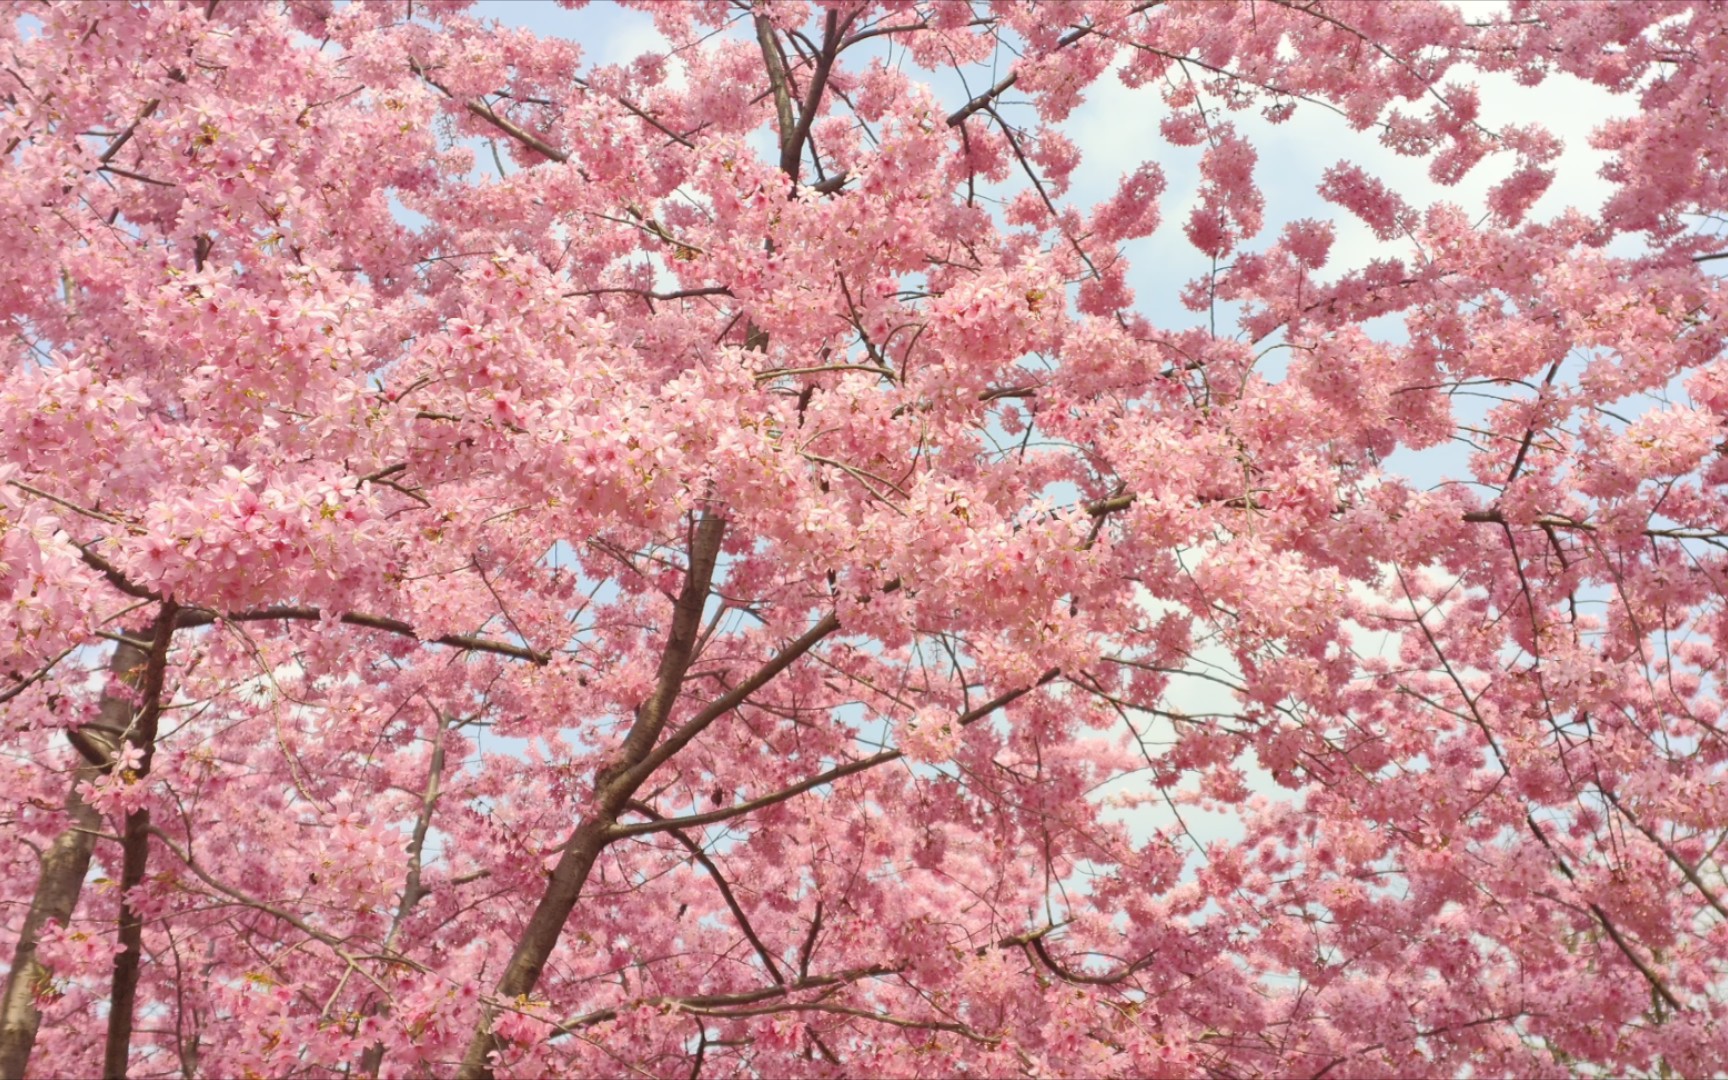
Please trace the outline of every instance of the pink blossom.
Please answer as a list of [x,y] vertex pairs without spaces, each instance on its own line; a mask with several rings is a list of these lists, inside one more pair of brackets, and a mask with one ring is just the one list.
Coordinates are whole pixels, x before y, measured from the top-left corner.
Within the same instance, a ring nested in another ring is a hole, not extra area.
[[[1721,919],[1728,382],[1723,356],[1728,7],[1655,3],[1376,4],[643,2],[571,16],[569,36],[503,25],[460,1],[123,4],[68,0],[8,7],[0,284],[0,731],[0,907],[12,983],[0,1052],[5,1075],[846,1076],[1718,1075],[1728,1060],[1728,934]],[[1575,204],[1562,146],[1522,87],[1617,101],[1594,130],[1605,195]],[[1267,123],[1325,134],[1318,205]],[[626,50],[588,36],[588,18],[642,20]],[[1392,154],[1451,188],[1439,203],[1398,182]],[[125,1029],[118,1070],[92,1017]],[[1174,198],[1183,236],[1158,231]]]

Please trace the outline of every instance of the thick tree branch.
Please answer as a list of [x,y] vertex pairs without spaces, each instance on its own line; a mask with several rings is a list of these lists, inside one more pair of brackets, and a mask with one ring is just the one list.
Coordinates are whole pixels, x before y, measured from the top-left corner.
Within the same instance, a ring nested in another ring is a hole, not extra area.
[[690,554],[690,561],[673,613],[671,625],[657,671],[655,689],[649,699],[638,708],[636,719],[616,756],[623,767],[617,770],[618,779],[628,781],[649,756],[663,729],[682,687],[684,676],[692,659],[703,609],[708,597],[725,527],[725,519],[715,511],[704,512],[696,528]]
[[841,44],[841,37],[856,16],[856,12],[849,14],[844,25],[840,24],[837,10],[830,8],[826,15],[823,47],[817,56],[800,113],[789,137],[783,140],[780,168],[796,181],[803,148],[818,110],[835,60]]
[[717,719],[731,712],[746,701],[750,695],[773,679],[822,640],[839,629],[839,618],[831,612],[803,635],[784,649],[737,687],[716,700],[674,732],[632,769],[632,774],[639,784]]
[[[344,624],[383,631],[465,650],[491,653],[527,661],[542,666],[550,662],[550,655],[529,648],[472,635],[451,634],[423,640],[411,624],[397,619],[361,613],[348,612],[336,617]],[[263,608],[224,613],[196,607],[181,608],[175,623],[176,629],[206,626],[220,620],[229,622],[292,621],[321,621],[325,616],[321,609],[308,606],[278,605]],[[165,598],[145,587],[129,580],[116,568],[87,546],[78,545],[83,562],[104,575],[118,591],[135,598],[163,602]]]
[[130,581],[117,569],[96,553],[87,545],[77,545],[83,562],[103,575],[114,588],[126,595],[139,599],[161,602],[163,598],[151,590]]
[[799,980],[807,977],[810,963],[822,928],[823,910],[822,900],[817,899],[810,928],[801,946],[799,954],[798,974]]
[[160,103],[160,99],[151,99],[145,104],[140,113],[109,145],[98,158],[99,162],[105,165],[112,161],[114,157],[132,138],[141,122],[153,115]]
[[[788,77],[776,40],[773,23],[764,15],[758,14],[753,18],[756,35],[770,82],[776,112],[777,128],[783,163],[788,148],[792,145],[791,138],[795,126]],[[794,156],[793,167],[788,173],[795,178],[797,160]]]
[[[508,1001],[530,992],[537,984],[600,853],[614,838],[611,832],[620,811],[634,795],[640,780],[632,780],[632,770],[655,744],[674,705],[693,656],[703,608],[710,593],[726,522],[717,509],[705,511],[694,529],[684,582],[675,604],[652,695],[637,710],[636,719],[612,763],[596,776],[596,806],[589,819],[580,824],[563,848],[542,895],[497,985],[494,1001]],[[463,1080],[478,1080],[491,1077],[490,1057],[498,1045],[491,1028],[496,1006],[485,1005],[456,1074]]]

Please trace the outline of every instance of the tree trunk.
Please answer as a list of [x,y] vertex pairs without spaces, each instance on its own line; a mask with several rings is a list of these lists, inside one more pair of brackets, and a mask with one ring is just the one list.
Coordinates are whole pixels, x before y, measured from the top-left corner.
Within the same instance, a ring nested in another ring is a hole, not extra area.
[[[565,847],[546,889],[495,990],[496,999],[509,1000],[532,991],[562,932],[564,925],[579,899],[589,873],[607,843],[611,821],[609,815],[580,826]],[[490,1029],[495,1010],[488,1008],[468,1047],[457,1074],[460,1080],[489,1080],[492,1074],[488,1058],[498,1045]]]
[[[65,925],[76,907],[92,856],[100,815],[80,797],[79,785],[100,775],[103,768],[87,761],[73,771],[65,804],[69,824],[41,855],[39,880],[15,949],[0,1009],[0,1080],[22,1080],[40,1025],[41,1015],[35,1004],[37,996],[50,987],[51,973],[36,958],[38,937],[51,919]],[[108,669],[134,687],[140,679],[147,658],[144,650],[123,642],[116,648]],[[105,731],[124,731],[130,724],[134,707],[127,697],[105,692],[100,705],[99,728]]]
[[[128,812],[124,824],[118,939],[121,949],[114,961],[103,1072],[105,1080],[125,1080],[142,956],[143,920],[129,903],[129,893],[143,882],[148,864],[150,815],[147,808]],[[139,708],[126,741],[142,750],[135,777],[141,781],[151,770],[155,748],[168,650],[173,635],[177,610],[170,601],[161,606],[154,628],[153,639],[141,680]]]
[[104,1080],[125,1080],[141,960],[143,920],[127,901],[128,892],[143,882],[147,868],[150,815],[146,808],[127,814],[123,837],[123,866],[120,886],[121,906],[118,928],[120,950],[114,961],[103,1071]]

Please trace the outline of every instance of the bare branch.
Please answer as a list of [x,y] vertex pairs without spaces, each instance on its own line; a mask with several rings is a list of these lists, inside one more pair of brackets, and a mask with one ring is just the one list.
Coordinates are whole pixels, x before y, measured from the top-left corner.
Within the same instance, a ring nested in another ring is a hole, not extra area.
[[1728,921],[1728,910],[1720,899],[1707,887],[1694,866],[1685,861],[1673,847],[1664,841],[1640,819],[1629,811],[1614,793],[1602,787],[1602,794],[1617,810],[1673,863],[1719,915]]
[[[413,909],[427,893],[422,881],[424,847],[433,814],[440,796],[446,757],[445,738],[448,721],[440,712],[435,731],[425,787],[408,848],[408,867],[401,896],[389,930],[383,940],[382,951],[389,953]],[[386,1047],[377,1041],[362,1054],[359,1072],[364,1076],[377,1076]],[[370,1011],[375,1016],[383,1003],[380,999]]]
[[53,503],[78,514],[111,525],[123,525],[121,521],[109,515],[82,506],[17,480],[8,480],[9,485],[25,492]]
[[707,599],[725,527],[725,519],[715,511],[705,512],[697,526],[690,554],[690,562],[673,614],[672,622],[657,671],[655,692],[637,709],[637,717],[617,755],[623,767],[615,770],[619,779],[632,778],[638,783],[647,775],[637,765],[664,760],[649,753],[656,743],[680,691],[684,677],[693,656],[701,614]]
[[816,903],[810,928],[800,949],[799,958],[798,976],[801,981],[808,976],[808,969],[822,926],[823,905],[820,899]]
[[829,7],[826,16],[823,47],[817,56],[800,114],[789,137],[783,141],[780,167],[788,176],[796,180],[799,172],[800,158],[841,44],[841,37],[857,15],[856,10],[848,15],[844,24],[839,23],[838,11]]
[[620,1012],[644,1006],[652,1008],[676,1007],[682,1009],[724,1008],[730,1006],[742,1006],[783,997],[802,991],[830,988],[868,979],[898,974],[904,966],[875,965],[824,976],[814,976],[755,990],[726,994],[651,997],[616,1007],[597,1010],[559,1023],[560,1032],[549,1037],[555,1040],[561,1034],[616,1019]]
[[78,647],[74,645],[63,650],[41,667],[27,677],[7,676],[17,680],[15,684],[0,692],[0,705],[23,693],[33,685],[47,677],[61,661]]
[[572,81],[586,92],[598,94],[618,104],[674,141],[688,148],[693,148],[694,144],[686,136],[678,134],[665,126],[651,114],[623,97],[609,92],[596,90],[588,80],[577,78]]

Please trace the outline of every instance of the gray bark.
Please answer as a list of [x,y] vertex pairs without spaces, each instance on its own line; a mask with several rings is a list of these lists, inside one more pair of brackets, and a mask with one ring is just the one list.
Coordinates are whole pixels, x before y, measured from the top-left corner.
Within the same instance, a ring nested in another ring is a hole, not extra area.
[[[70,920],[84,884],[101,818],[78,794],[79,785],[103,773],[103,767],[85,761],[72,773],[65,805],[68,825],[41,854],[38,883],[16,946],[0,1009],[0,1080],[23,1080],[42,1018],[35,999],[51,985],[52,974],[36,957],[38,938],[51,919],[64,925]],[[124,696],[105,694],[100,704],[100,719],[91,726],[95,743],[100,744],[104,731],[123,731],[130,726],[134,705]],[[109,670],[134,686],[141,679],[147,656],[143,650],[122,642],[110,660]]]

